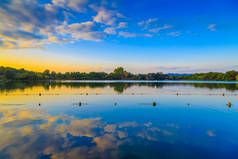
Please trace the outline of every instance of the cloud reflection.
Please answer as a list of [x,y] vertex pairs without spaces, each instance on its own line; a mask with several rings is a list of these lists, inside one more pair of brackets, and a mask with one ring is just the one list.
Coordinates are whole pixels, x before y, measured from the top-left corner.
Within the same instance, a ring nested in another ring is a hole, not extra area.
[[140,120],[134,116],[131,120],[123,120],[119,121],[111,120],[109,121],[97,116],[85,118],[81,118],[76,114],[65,114],[61,112],[54,115],[44,111],[42,107],[33,108],[25,107],[0,107],[0,159],[9,159],[36,159],[40,158],[63,159],[74,159],[79,158],[85,159],[104,158],[102,159],[111,158],[174,158],[174,155],[187,155],[183,158],[191,158],[195,155],[199,154],[199,159],[203,156],[209,155],[216,157],[221,155],[225,158],[232,153],[214,154],[213,149],[220,149],[216,143],[221,143],[227,147],[233,144],[234,146],[225,152],[236,150],[237,144],[225,135],[222,136],[220,131],[216,128],[207,127],[205,126],[193,128],[189,126],[186,122],[182,124],[176,121],[172,122],[156,121]]
[[37,111],[33,109],[7,108],[2,107],[0,110],[1,117],[0,124],[0,158],[42,158],[46,157],[55,159],[68,158],[118,158],[120,153],[120,146],[131,144],[133,145],[136,140],[152,140],[157,141],[161,137],[165,138],[169,135],[173,135],[173,133],[163,129],[152,126],[152,123],[144,123],[140,124],[135,122],[126,122],[115,124],[110,124],[104,121],[100,118],[79,119],[73,116],[64,115],[60,116],[53,116],[47,113],[41,111]]

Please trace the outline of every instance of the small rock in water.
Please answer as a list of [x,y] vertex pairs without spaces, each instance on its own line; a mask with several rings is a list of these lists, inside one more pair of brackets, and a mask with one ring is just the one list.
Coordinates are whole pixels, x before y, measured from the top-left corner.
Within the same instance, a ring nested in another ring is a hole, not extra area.
[[232,104],[230,103],[232,102],[228,102],[227,105],[229,108],[230,108]]

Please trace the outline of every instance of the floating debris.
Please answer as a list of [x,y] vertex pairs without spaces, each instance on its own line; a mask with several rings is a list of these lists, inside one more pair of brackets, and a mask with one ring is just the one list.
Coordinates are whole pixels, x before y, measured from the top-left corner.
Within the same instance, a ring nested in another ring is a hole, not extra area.
[[156,102],[154,102],[153,101],[152,106],[156,106]]
[[230,109],[232,104],[231,103],[231,102],[228,102],[227,105]]
[[87,103],[79,102],[77,103],[73,103],[73,105],[77,106],[81,107],[79,106],[87,105]]

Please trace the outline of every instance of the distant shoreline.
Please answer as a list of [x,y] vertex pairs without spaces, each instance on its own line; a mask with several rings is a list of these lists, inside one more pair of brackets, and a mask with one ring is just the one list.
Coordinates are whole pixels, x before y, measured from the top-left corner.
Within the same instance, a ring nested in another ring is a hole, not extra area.
[[52,80],[50,81],[63,82],[71,82],[88,83],[238,83],[238,81],[209,81],[193,80]]
[[23,69],[18,69],[7,67],[0,67],[0,81],[32,81],[59,80],[69,80],[92,81],[129,81],[127,82],[136,81],[150,81],[148,82],[155,81],[197,81],[212,81],[216,82],[223,81],[229,81],[233,82],[238,81],[238,71],[229,71],[225,73],[215,72],[202,73],[188,74],[182,74],[180,75],[176,74],[170,75],[172,74],[165,74],[161,72],[142,74],[134,74],[130,72],[125,71],[124,68],[120,67],[116,68],[113,72],[109,73],[103,72],[88,72],[90,73],[82,72],[68,72],[64,73],[47,70],[43,72],[36,72],[30,71]]
[[67,83],[213,83],[234,84],[238,84],[238,81],[214,81],[196,80],[70,80],[64,79],[66,80],[16,80],[4,81],[0,80],[0,84],[2,82],[46,82]]

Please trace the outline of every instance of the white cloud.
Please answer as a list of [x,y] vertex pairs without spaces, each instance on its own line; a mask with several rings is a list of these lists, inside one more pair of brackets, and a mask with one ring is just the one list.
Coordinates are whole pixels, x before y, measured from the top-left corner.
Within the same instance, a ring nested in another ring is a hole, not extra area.
[[212,24],[208,26],[207,29],[209,29],[211,31],[217,31],[216,26],[216,24]]
[[2,50],[7,49],[13,49],[18,48],[17,45],[17,43],[11,41],[5,40],[0,40],[0,49],[4,49]]
[[64,22],[61,26],[57,27],[57,32],[62,35],[68,34],[69,35],[73,38],[77,40],[81,39],[85,40],[100,41],[103,39],[105,33],[98,31],[99,29],[97,25],[93,22],[87,21],[89,22],[75,23],[69,25]]
[[166,35],[170,36],[177,37],[181,35],[181,32],[177,31],[175,32],[171,32]]
[[[100,2],[85,0],[54,0],[50,3],[39,3],[38,1],[26,0],[22,1],[16,0],[12,0],[10,1],[5,1],[1,2],[0,9],[0,48],[9,49],[18,48],[42,48],[44,44],[55,43],[63,43],[84,40],[100,41],[104,38],[106,33],[109,34],[116,35],[115,30],[109,28],[104,30],[105,25],[116,25],[118,18],[123,18],[125,17],[114,9],[112,10],[109,9]],[[80,13],[83,18],[84,14],[89,15],[86,11],[90,11],[96,11],[97,15],[93,17],[94,21],[90,21],[82,22],[82,17],[77,17],[75,13]],[[99,4],[102,5],[99,7],[94,7]],[[74,23],[72,23],[72,18],[74,19]],[[123,23],[120,24],[122,28]]]
[[125,32],[121,31],[120,33],[119,31],[119,36],[127,38],[132,38],[137,36],[137,34],[135,33]]
[[0,37],[2,37],[2,38],[14,41],[23,41],[34,40],[38,40],[42,39],[42,37],[30,32],[21,31],[17,30],[16,31],[0,30]]
[[49,42],[58,43],[69,43],[69,42],[73,43],[73,41],[68,40],[70,39],[56,37],[52,36],[53,37],[49,37],[48,40]]
[[[40,3],[39,1],[27,0],[12,0],[10,1],[5,1],[1,2],[0,9],[0,48],[8,49],[18,48],[42,48],[44,45],[52,43],[72,43],[76,41],[86,40],[97,41],[103,40],[107,34],[117,36],[117,28],[119,31],[118,36],[127,38],[140,37],[152,37],[152,34],[135,32],[133,33],[122,30],[129,27],[124,15],[117,11],[114,3],[113,5],[105,0],[105,1],[74,0],[53,0],[47,3]],[[159,20],[156,18],[151,18],[137,24],[144,28],[148,29]],[[163,27],[150,29],[151,33],[157,32],[160,30],[169,28],[170,26],[166,25]],[[87,20],[82,17],[87,16]]]
[[145,23],[145,21],[140,21],[142,22],[138,22],[137,25],[139,26],[143,26]]
[[147,34],[141,34],[142,36],[147,37],[153,37],[153,35],[151,34],[145,33]]
[[151,34],[135,33],[133,33],[120,31],[118,35],[125,38],[129,38],[142,37],[153,37],[153,35]]
[[104,37],[106,35],[101,32],[88,32],[86,33],[73,33],[72,36],[73,38],[87,40],[94,41],[98,41],[98,42],[102,40]]
[[138,23],[137,22],[138,26],[145,28],[143,29],[148,29],[149,27],[149,26],[158,21],[158,18],[149,18],[148,20],[139,22]]
[[55,6],[62,7],[62,8],[71,9],[75,10],[79,12],[83,12],[86,11],[86,7],[89,1],[90,0],[52,0],[52,4]]
[[104,32],[108,34],[114,35],[117,34],[117,33],[114,27],[109,27],[105,29]]
[[128,23],[126,22],[121,22],[119,23],[117,28],[122,29],[123,28],[127,28],[128,27]]
[[163,27],[160,27],[149,29],[150,32],[157,33],[162,30],[164,30],[172,28],[173,26],[165,24]]
[[[4,40],[5,45],[3,46],[8,46],[8,49],[18,48],[41,48],[44,41],[48,39],[48,35],[55,33],[53,28],[57,25],[59,21],[58,17],[59,13],[57,10],[48,10],[45,5],[41,4],[36,1],[24,0],[26,1],[11,0],[13,1],[7,1],[1,2],[0,11],[0,39]],[[14,44],[14,48],[12,45],[9,44]]]
[[93,6],[92,8],[97,11],[97,15],[93,17],[93,20],[98,23],[101,23],[107,25],[115,25],[116,22],[118,18],[122,18],[125,17],[121,14],[113,10],[110,10],[103,7],[98,8],[98,7]]
[[79,32],[89,32],[93,30],[96,26],[97,25],[93,22],[89,21],[88,22],[76,23],[74,23],[70,25],[68,25],[68,27],[70,31]]

